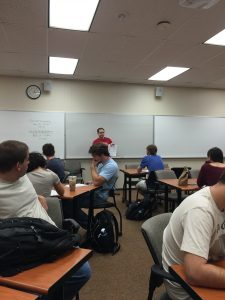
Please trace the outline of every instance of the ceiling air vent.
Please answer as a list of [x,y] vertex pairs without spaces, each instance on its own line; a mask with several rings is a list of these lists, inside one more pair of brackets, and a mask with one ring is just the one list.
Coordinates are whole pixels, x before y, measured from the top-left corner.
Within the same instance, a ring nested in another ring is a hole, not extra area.
[[219,2],[221,0],[179,0],[179,4],[184,7],[188,8],[199,9],[197,8],[203,9],[207,9],[213,6]]

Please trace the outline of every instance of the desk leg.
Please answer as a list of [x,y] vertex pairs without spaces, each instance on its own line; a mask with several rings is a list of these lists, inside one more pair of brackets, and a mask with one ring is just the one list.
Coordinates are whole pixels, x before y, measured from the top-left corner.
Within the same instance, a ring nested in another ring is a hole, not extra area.
[[132,195],[131,197],[132,188],[131,183],[132,179],[130,176],[129,179],[128,185],[129,193],[128,204],[132,203],[131,202],[131,201]]
[[179,188],[177,191],[177,198],[178,206],[182,201],[182,192]]
[[127,176],[124,172],[124,176],[123,191],[123,195],[122,202],[126,202],[127,200]]
[[165,210],[164,208],[165,212],[168,212],[168,186],[169,185],[165,184]]
[[91,226],[93,221],[94,215],[94,191],[91,191],[90,194],[90,205],[88,211],[88,221],[87,236],[87,241],[90,241],[91,239]]

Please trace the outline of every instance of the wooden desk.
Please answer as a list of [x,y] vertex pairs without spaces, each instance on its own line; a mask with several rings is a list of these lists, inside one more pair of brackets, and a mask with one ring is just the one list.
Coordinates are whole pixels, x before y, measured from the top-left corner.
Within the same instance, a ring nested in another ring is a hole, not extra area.
[[38,299],[38,297],[37,295],[31,294],[17,290],[9,288],[4,286],[0,286],[0,299],[3,300],[34,300]]
[[93,204],[94,202],[94,192],[100,188],[100,186],[90,185],[84,185],[86,186],[76,187],[75,191],[70,191],[69,187],[67,186],[65,186],[65,191],[63,196],[59,198],[61,198],[64,201],[73,201],[73,212],[76,208],[75,205],[76,197],[81,196],[79,195],[89,194],[90,200],[90,205],[88,209],[88,221],[87,236],[86,241],[87,239],[87,245],[90,238],[91,228],[91,224],[94,214]]
[[[146,176],[148,173],[148,171],[144,170],[143,169],[141,173],[138,173],[136,168],[134,169],[135,168],[131,169],[132,168],[128,169],[120,169],[121,172],[124,173],[124,190],[123,201],[124,201],[128,204],[130,204],[132,200],[131,198],[132,184],[132,178],[137,178],[146,177]],[[128,192],[128,199],[127,196],[127,190]]]
[[[185,290],[194,300],[224,300],[225,298],[225,290],[200,287],[192,286],[187,283],[187,279],[184,272],[184,266],[182,265],[171,265],[173,266],[169,267],[169,271]],[[223,260],[212,264],[225,268],[225,260]]]
[[178,204],[180,204],[182,200],[181,193],[182,195],[182,191],[188,192],[191,191],[195,191],[199,190],[199,188],[197,184],[197,179],[195,178],[191,178],[193,179],[188,179],[188,184],[184,186],[179,186],[178,183],[178,179],[163,179],[157,180],[161,183],[165,185],[165,212],[168,212],[168,193],[169,187],[177,190],[177,200]]
[[8,277],[0,277],[0,284],[30,292],[36,293],[40,295],[48,295],[48,299],[55,300],[62,300],[62,290],[63,282],[68,278],[86,262],[92,255],[92,251],[88,249],[80,249],[75,249],[66,254],[55,261],[50,263],[46,263],[36,267],[29,270],[24,271],[14,276]]

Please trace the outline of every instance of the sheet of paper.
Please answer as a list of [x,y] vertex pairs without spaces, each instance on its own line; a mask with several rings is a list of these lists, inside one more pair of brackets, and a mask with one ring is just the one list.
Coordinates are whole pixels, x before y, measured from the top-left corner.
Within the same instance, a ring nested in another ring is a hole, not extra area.
[[76,186],[77,187],[87,186],[87,184],[85,184],[77,183]]
[[109,152],[111,157],[116,157],[117,155],[117,150],[118,146],[115,144],[110,144],[109,147]]
[[58,196],[58,194],[55,190],[51,190],[51,196]]

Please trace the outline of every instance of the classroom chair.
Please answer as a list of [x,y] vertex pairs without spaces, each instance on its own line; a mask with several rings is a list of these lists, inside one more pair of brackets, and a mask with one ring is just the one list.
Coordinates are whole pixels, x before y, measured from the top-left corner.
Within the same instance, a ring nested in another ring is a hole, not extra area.
[[122,216],[120,211],[117,205],[116,200],[115,188],[116,182],[112,188],[109,192],[109,198],[112,198],[113,201],[109,200],[106,202],[102,204],[96,205],[94,205],[93,209],[105,209],[114,207],[117,211],[118,212],[120,221],[119,222],[119,235],[122,236]]
[[69,175],[68,173],[67,177],[71,175],[72,176],[77,176],[77,182],[82,183],[84,183],[83,175],[83,171],[86,169],[81,167],[81,162],[79,160],[73,159],[65,159],[64,162],[65,171],[69,172]]
[[51,219],[55,222],[56,226],[60,228],[69,230],[74,233],[77,233],[80,227],[80,225],[73,219],[64,219],[61,199],[60,199],[56,197],[46,197],[47,204],[48,206],[48,210],[47,212]]
[[[153,300],[153,294],[156,288],[162,285],[164,278],[172,281],[176,281],[172,275],[164,270],[162,264],[162,250],[163,236],[163,232],[169,222],[172,213],[165,213],[163,214],[157,215],[149,219],[142,224],[141,229],[144,238],[153,259],[154,263],[151,268],[150,278],[149,281],[149,285],[148,300]],[[167,293],[163,293],[160,297],[160,299],[170,299]]]

